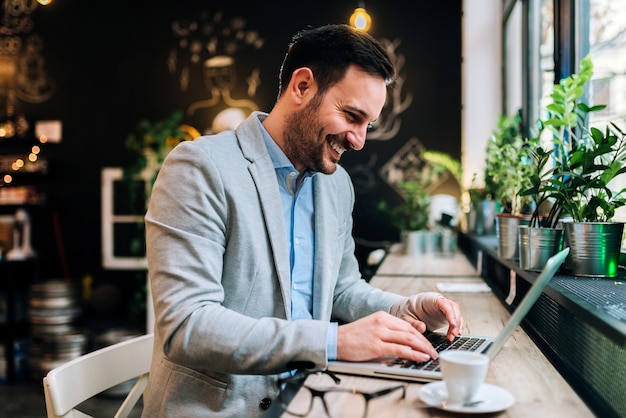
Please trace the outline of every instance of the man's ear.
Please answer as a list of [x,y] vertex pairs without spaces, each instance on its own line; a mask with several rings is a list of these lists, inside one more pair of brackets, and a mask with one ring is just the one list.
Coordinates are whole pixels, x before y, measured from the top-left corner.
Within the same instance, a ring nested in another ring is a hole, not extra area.
[[317,91],[317,85],[312,72],[310,68],[306,67],[302,67],[294,70],[289,86],[289,93],[294,101],[294,102],[299,104],[307,100],[315,95]]

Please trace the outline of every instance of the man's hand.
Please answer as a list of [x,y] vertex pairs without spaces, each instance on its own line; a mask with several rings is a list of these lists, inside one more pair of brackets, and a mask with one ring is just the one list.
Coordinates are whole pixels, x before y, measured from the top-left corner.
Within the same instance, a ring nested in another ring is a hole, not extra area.
[[[362,361],[384,356],[400,357],[419,362],[423,362],[439,356],[431,344],[422,334],[425,330],[425,324],[418,320],[406,320],[396,317],[385,312],[380,311],[358,320],[338,327],[337,356],[338,360],[351,361]],[[445,306],[445,309],[450,310],[453,306]]]
[[423,321],[427,330],[432,331],[447,326],[447,338],[450,342],[457,336],[461,335],[464,328],[464,321],[457,303],[436,292],[426,292],[413,295],[398,301],[391,307],[390,312],[392,315],[406,320],[412,323],[415,321]]
[[463,333],[464,327],[464,321],[458,304],[450,299],[444,298],[437,298],[436,303],[437,307],[444,315],[448,323],[447,338],[449,341],[453,341],[455,337],[459,336]]

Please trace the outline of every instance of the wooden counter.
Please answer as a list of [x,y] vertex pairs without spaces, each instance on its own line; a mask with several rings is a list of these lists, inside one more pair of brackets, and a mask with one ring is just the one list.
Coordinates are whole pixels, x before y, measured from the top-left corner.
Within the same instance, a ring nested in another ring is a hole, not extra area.
[[434,254],[426,254],[419,256],[407,256],[400,253],[392,252],[387,255],[378,269],[375,275],[382,276],[413,277],[423,276],[432,277],[479,276],[479,274],[468,260],[463,254],[459,253],[449,256],[441,256]]
[[[541,352],[524,331],[519,327],[490,364],[486,382],[506,389],[514,395],[515,403],[508,409],[486,415],[492,417],[566,417],[570,418],[595,416]],[[404,295],[427,291],[438,291],[436,283],[483,283],[474,269],[461,258],[439,258],[433,255],[418,259],[391,253],[385,260],[371,281],[372,285]],[[460,305],[466,322],[466,332],[481,335],[496,335],[510,316],[507,310],[494,294],[489,291],[466,293],[444,293],[446,297],[453,299]],[[456,415],[439,409],[420,407],[418,392],[422,384],[406,382],[407,396],[404,402],[400,400],[398,392],[369,401],[368,417],[450,417]],[[341,375],[341,386],[366,391],[372,391],[393,386],[401,382],[392,380]],[[314,401],[314,407],[310,417],[327,417],[319,399]],[[314,387],[314,381],[306,381]],[[285,412],[282,417],[291,417]],[[445,271],[449,277],[442,277]],[[430,277],[423,274],[434,273]],[[293,401],[298,401],[297,394]]]

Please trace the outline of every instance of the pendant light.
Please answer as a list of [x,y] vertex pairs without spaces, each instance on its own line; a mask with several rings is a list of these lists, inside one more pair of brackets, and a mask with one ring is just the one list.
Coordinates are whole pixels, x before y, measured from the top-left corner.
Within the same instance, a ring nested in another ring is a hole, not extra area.
[[365,8],[364,1],[359,1],[359,5],[354,11],[350,18],[349,24],[359,30],[367,32],[371,26],[372,20],[370,16],[367,12]]

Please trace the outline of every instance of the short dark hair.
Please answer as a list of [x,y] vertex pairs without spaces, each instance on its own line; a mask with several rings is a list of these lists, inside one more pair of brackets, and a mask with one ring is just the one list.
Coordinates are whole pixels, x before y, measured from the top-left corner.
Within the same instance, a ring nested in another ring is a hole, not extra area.
[[382,44],[370,35],[344,24],[331,24],[316,28],[303,30],[294,35],[280,69],[278,97],[282,94],[283,88],[289,84],[293,73],[298,68],[307,67],[311,69],[317,82],[320,95],[326,91],[334,84],[342,80],[348,68],[352,63],[358,66],[365,72],[383,78],[390,88],[395,82],[395,71],[394,66],[388,54]]

